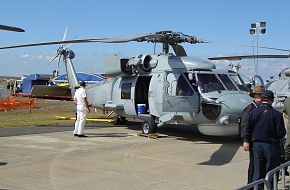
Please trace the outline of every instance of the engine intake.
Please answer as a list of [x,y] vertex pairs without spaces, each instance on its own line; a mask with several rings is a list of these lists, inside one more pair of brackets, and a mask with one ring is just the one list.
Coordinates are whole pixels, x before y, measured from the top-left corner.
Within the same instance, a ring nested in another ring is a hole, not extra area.
[[157,60],[152,58],[150,55],[140,55],[133,57],[129,58],[122,58],[118,55],[112,55],[108,57],[107,57],[106,61],[105,70],[106,74],[110,75],[111,76],[126,75],[145,74],[152,71],[151,70],[151,69],[156,67],[157,63]]

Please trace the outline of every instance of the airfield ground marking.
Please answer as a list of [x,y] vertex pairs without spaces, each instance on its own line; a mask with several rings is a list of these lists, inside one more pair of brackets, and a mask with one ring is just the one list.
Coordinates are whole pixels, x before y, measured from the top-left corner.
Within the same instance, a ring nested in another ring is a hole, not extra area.
[[[86,121],[95,122],[113,122],[113,119],[106,119],[92,118],[87,118]],[[66,117],[60,116],[55,116],[57,119],[62,120],[75,120],[75,118]]]

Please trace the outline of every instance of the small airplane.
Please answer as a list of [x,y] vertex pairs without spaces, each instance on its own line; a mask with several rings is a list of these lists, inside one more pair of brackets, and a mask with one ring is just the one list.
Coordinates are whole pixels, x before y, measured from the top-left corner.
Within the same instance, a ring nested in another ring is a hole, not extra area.
[[[121,57],[118,55],[111,55],[106,60],[105,69],[105,73],[112,77],[99,84],[94,84],[86,87],[88,101],[92,104],[92,107],[108,110],[113,110],[117,115],[114,121],[115,124],[126,124],[126,118],[138,118],[143,120],[142,127],[142,133],[147,134],[156,133],[157,128],[170,123],[191,125],[195,124],[201,133],[207,135],[221,136],[238,135],[239,133],[238,120],[244,108],[251,103],[252,99],[249,95],[249,90],[238,73],[230,70],[217,70],[215,64],[209,61],[187,56],[186,50],[179,44],[183,43],[198,44],[208,42],[179,32],[165,31],[161,31],[144,35],[138,35],[130,37],[116,38],[107,38],[67,40],[26,44],[8,46],[0,47],[0,49],[5,49],[56,44],[61,44],[57,51],[56,57],[63,58],[71,91],[74,95],[74,88],[80,84],[76,77],[76,73],[72,60],[75,56],[74,52],[64,45],[74,43],[106,43],[145,42],[160,43],[163,45],[162,52],[158,54],[141,54],[130,57]],[[170,46],[173,50],[174,54],[169,52]]]
[[10,26],[4,25],[0,25],[0,30],[5,30],[17,32],[24,32],[26,31],[22,29],[17,27]]

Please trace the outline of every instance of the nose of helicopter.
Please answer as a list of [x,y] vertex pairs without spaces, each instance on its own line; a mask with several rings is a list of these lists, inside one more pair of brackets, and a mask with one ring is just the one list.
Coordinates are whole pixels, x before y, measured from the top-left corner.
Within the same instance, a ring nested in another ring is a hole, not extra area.
[[[210,119],[216,122],[212,124],[205,123],[207,124],[198,124],[198,130],[203,134],[208,135],[221,136],[225,136],[238,135],[239,133],[238,121],[244,108],[252,102],[252,98],[248,94],[244,93],[234,92],[228,92],[230,93],[225,93],[219,96],[215,96],[215,102],[218,105],[210,104],[204,104],[203,111],[204,116]],[[212,99],[214,98],[209,98]]]
[[245,107],[251,103],[252,102],[252,98],[247,94],[235,93],[231,93],[229,94],[225,94],[220,96],[216,101],[216,102],[221,104],[222,108],[221,111],[221,115],[241,115],[241,114]]

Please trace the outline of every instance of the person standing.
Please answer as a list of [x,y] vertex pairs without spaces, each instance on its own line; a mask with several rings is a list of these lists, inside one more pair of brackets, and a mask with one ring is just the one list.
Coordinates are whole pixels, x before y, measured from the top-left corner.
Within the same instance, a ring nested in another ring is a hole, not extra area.
[[74,136],[83,137],[87,137],[85,136],[83,131],[85,126],[87,114],[90,111],[86,93],[85,88],[86,84],[83,80],[81,83],[80,81],[80,87],[77,89],[76,89],[74,97],[74,101],[76,105],[76,119],[74,132]]
[[[285,153],[285,161],[289,161],[290,159],[290,121],[289,117],[290,109],[290,97],[288,97],[284,102],[283,110],[283,114],[286,119],[288,119],[287,127],[286,140],[284,147]],[[287,174],[289,175],[288,171]]]
[[264,87],[262,86],[255,86],[253,90],[250,95],[250,96],[254,98],[252,103],[247,106],[243,111],[241,115],[240,125],[241,133],[241,138],[243,141],[243,147],[245,151],[249,151],[249,157],[248,176],[248,184],[252,182],[253,173],[254,169],[253,154],[252,148],[251,135],[249,131],[247,131],[248,127],[249,121],[250,112],[257,107],[257,105],[262,103],[261,95],[264,90]]
[[[254,171],[252,181],[255,181],[260,179],[265,178],[265,174],[261,174],[260,168],[266,168],[266,173],[280,165],[281,162],[280,142],[282,138],[284,138],[286,131],[282,114],[271,106],[273,102],[274,98],[273,92],[269,90],[265,90],[262,94],[262,104],[258,105],[250,114],[249,121],[249,130],[252,135],[253,149]],[[261,157],[265,158],[265,162],[261,163],[260,160]]]

